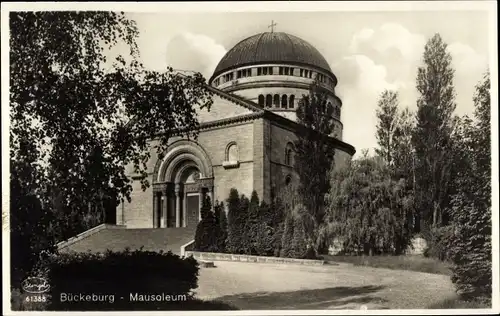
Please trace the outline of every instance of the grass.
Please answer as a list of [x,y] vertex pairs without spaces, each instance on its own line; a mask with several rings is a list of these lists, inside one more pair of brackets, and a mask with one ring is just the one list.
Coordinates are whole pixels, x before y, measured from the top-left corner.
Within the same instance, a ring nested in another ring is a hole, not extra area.
[[324,255],[323,259],[328,262],[337,262],[350,263],[359,266],[366,266],[378,268],[384,268],[398,270],[404,270],[429,273],[446,275],[450,276],[451,274],[448,263],[440,261],[436,259],[423,257],[418,255],[396,256],[348,256]]
[[491,301],[490,299],[479,299],[471,301],[465,301],[460,299],[458,297],[454,298],[450,298],[438,303],[430,305],[428,308],[431,309],[488,309],[492,308]]

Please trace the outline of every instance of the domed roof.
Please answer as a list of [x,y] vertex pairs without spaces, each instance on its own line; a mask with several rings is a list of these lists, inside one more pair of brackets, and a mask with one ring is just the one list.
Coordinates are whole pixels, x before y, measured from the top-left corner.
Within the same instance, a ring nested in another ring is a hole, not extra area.
[[320,68],[331,73],[331,69],[326,60],[316,48],[309,43],[295,36],[282,32],[265,32],[247,38],[241,41],[228,51],[220,61],[214,72],[212,79],[224,71],[247,65],[267,63],[282,63],[303,64],[315,67]]

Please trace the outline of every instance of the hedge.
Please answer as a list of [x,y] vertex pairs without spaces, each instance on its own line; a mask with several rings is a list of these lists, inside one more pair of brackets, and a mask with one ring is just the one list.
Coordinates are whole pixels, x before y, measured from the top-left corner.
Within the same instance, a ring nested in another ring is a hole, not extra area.
[[[48,310],[64,311],[73,310],[83,311],[96,310],[176,310],[185,309],[181,306],[188,304],[185,300],[193,300],[193,290],[197,287],[199,268],[197,261],[191,257],[182,258],[171,253],[142,251],[142,250],[131,251],[127,249],[123,252],[89,253],[72,253],[52,255],[41,264],[42,273],[48,280],[50,285]],[[104,299],[105,295],[108,295],[106,302],[100,301],[68,302],[63,299],[68,299],[70,294],[75,295],[88,295]],[[169,301],[140,302],[131,300],[131,297],[140,298],[139,295],[149,296],[158,295],[165,297],[169,296]],[[110,302],[110,295],[113,295],[113,303]],[[181,300],[175,303],[174,299]]]

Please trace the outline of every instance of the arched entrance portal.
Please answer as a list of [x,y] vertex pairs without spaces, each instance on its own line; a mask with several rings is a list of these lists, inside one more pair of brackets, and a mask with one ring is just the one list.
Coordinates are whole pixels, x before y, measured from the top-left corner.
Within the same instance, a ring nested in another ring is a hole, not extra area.
[[198,144],[192,142],[180,141],[173,144],[169,147],[169,151],[165,158],[156,165],[154,177],[156,181],[153,185],[153,227],[157,228],[164,227],[194,227],[201,219],[201,212],[202,202],[208,194],[213,204],[214,190],[214,186],[212,168],[208,157]]

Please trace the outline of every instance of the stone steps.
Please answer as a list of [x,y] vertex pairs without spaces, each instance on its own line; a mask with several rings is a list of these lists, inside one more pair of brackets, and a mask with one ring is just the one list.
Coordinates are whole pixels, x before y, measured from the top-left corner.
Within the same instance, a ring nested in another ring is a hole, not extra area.
[[114,251],[121,251],[128,247],[132,250],[140,249],[142,246],[144,250],[151,251],[171,251],[176,254],[180,254],[180,250],[181,246],[194,239],[195,232],[195,228],[190,227],[180,228],[135,229],[130,229],[114,227],[106,227],[95,233],[89,235],[70,244],[61,249],[61,251],[94,252],[104,252],[108,249]]

